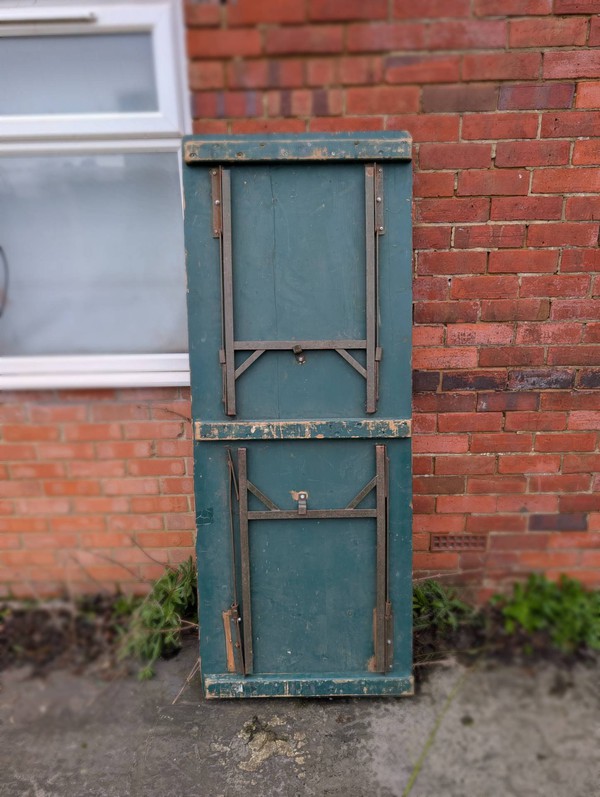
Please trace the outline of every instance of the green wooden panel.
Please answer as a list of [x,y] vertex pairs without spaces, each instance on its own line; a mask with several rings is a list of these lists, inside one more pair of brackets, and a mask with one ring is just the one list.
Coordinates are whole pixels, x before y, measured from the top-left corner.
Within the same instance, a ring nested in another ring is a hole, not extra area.
[[[193,137],[186,142],[185,182],[189,328],[195,446],[195,474],[201,653],[204,690],[208,697],[387,695],[411,694],[411,492],[410,399],[411,271],[411,174],[408,138],[401,133],[284,137]],[[233,647],[236,625],[222,616],[234,603],[240,606],[245,675]],[[375,351],[379,360],[379,392],[372,394]],[[374,347],[369,317],[379,319],[378,348]],[[368,268],[377,273],[378,292],[368,292]],[[228,405],[223,404],[223,379],[228,387]],[[375,236],[374,218],[385,230]],[[232,277],[230,294],[227,274],[230,261]],[[385,640],[393,638],[393,658]]]

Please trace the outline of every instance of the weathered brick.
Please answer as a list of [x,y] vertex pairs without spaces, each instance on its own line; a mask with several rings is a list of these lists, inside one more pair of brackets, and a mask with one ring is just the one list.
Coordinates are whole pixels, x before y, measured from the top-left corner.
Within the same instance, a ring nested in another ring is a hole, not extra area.
[[[285,55],[319,53],[327,54],[341,52],[343,48],[343,27],[334,25],[320,25],[318,26],[297,26],[268,28],[265,35],[265,50],[266,54]],[[239,31],[243,35],[248,35],[255,31]]]
[[498,109],[503,111],[518,110],[527,110],[564,109],[571,108],[575,94],[575,83],[549,83],[541,85],[524,84],[520,85],[501,85],[498,103]]
[[442,376],[442,391],[463,391],[470,390],[474,391],[489,390],[501,390],[506,387],[507,379],[507,375],[505,370],[488,370],[480,369],[476,371],[457,373],[444,373]]
[[558,431],[566,429],[566,413],[550,412],[512,412],[507,414],[505,425],[506,431]]
[[521,300],[499,299],[497,300],[483,300],[481,303],[481,320],[494,322],[511,321],[542,321],[548,319],[550,311],[550,303],[548,299],[523,299]]
[[507,29],[506,22],[502,20],[486,21],[478,21],[474,20],[462,21],[448,20],[450,21],[434,21],[427,30],[426,37],[427,49],[434,50],[438,49],[449,50],[497,48],[503,48],[506,43],[506,33]]
[[474,322],[478,319],[479,303],[475,301],[468,302],[456,301],[428,301],[424,302],[416,302],[414,306],[414,319],[415,323],[463,323]]
[[509,47],[536,47],[545,48],[550,47],[581,46],[586,44],[588,24],[586,19],[580,18],[558,18],[534,19],[522,19],[509,22]]
[[529,272],[542,273],[552,273],[558,270],[558,251],[546,250],[534,251],[536,250],[515,250],[494,251],[490,252],[488,269],[490,273],[525,273]]
[[503,298],[509,296],[516,296],[519,286],[517,277],[512,275],[508,276],[495,276],[488,276],[457,277],[453,279],[450,291],[452,298],[462,299],[479,298]]
[[593,245],[597,242],[599,233],[599,225],[588,223],[576,223],[565,222],[559,223],[530,224],[528,231],[527,240],[528,245],[535,247],[576,246],[584,247]]
[[229,30],[197,29],[193,28],[188,30],[187,37],[188,56],[193,59],[211,59],[245,56],[256,56],[261,54],[261,33],[257,30]]
[[593,50],[558,50],[545,53],[543,68],[543,78],[550,79],[597,77],[600,72],[600,53]]
[[421,50],[426,49],[425,37],[426,26],[422,24],[400,23],[374,23],[349,25],[347,32],[347,46],[348,52],[386,52],[400,50]]
[[404,113],[418,110],[420,91],[417,87],[412,86],[402,87],[382,86],[384,87],[354,88],[346,89],[346,111],[350,114],[367,115],[371,114]]
[[489,54],[465,55],[463,59],[462,76],[464,80],[502,80],[513,79],[528,80],[537,79],[540,75],[542,59],[541,53],[524,53],[504,52]]
[[[467,86],[424,86],[422,93],[422,99],[423,111],[427,113],[462,113],[468,111],[490,111],[495,110],[497,102],[498,88],[490,84],[472,84]],[[472,136],[477,138],[484,138],[484,136]]]
[[523,247],[525,240],[526,228],[524,224],[489,224],[481,225],[471,224],[467,226],[455,226],[454,231],[454,238],[453,245],[459,249],[478,248],[490,249],[495,248],[506,248]]
[[477,16],[512,16],[539,15],[550,14],[552,11],[552,0],[474,0],[474,11]]
[[575,105],[576,108],[600,108],[600,87],[598,82],[594,81],[595,82],[579,82],[577,88],[577,93]]
[[485,272],[487,261],[487,254],[483,252],[446,251],[448,252],[418,252],[417,273],[431,275],[462,274],[477,274]]
[[501,142],[497,145],[495,163],[496,167],[543,166],[563,165],[569,163],[570,149],[570,141],[554,141],[545,141]]
[[466,169],[485,168],[491,166],[492,149],[491,144],[457,143],[424,143],[419,147],[419,164],[421,169]]
[[525,455],[500,454],[498,464],[498,471],[505,474],[516,473],[555,473],[559,472],[561,459],[559,455],[541,455],[537,453]]
[[505,344],[509,344],[513,338],[513,330],[512,325],[502,324],[457,324],[447,329],[447,342],[448,346],[459,346],[472,345],[479,346]]
[[[491,113],[487,114],[466,114],[463,120],[462,137],[467,140],[531,139],[537,137],[538,119],[538,114],[530,113]],[[490,107],[478,109],[477,108],[453,109],[458,111],[465,110],[496,110],[493,102]]]
[[400,56],[389,56],[385,59],[384,74],[386,83],[416,83],[420,84],[437,83],[451,83],[458,82],[460,78],[460,58],[456,55],[435,56],[427,55],[402,55]]
[[573,513],[569,514],[545,514],[531,515],[529,519],[529,528],[533,531],[568,531],[585,530],[587,527],[587,520],[585,514],[581,513]]
[[490,200],[486,198],[461,198],[447,199],[424,199],[415,201],[415,216],[417,222],[430,223],[473,221],[486,221],[489,217]]
[[529,173],[523,170],[509,170],[505,171],[490,169],[485,170],[464,170],[459,173],[457,195],[467,196],[474,195],[512,195],[527,194],[529,187]]
[[508,387],[512,390],[540,390],[567,389],[573,387],[575,377],[574,372],[570,370],[551,368],[543,369],[519,370],[514,370],[510,372],[508,380]]
[[422,0],[416,5],[410,0],[394,0],[393,9],[393,15],[395,18],[408,19],[413,19],[447,17],[466,17],[470,16],[470,0],[454,0],[450,3],[445,0]]

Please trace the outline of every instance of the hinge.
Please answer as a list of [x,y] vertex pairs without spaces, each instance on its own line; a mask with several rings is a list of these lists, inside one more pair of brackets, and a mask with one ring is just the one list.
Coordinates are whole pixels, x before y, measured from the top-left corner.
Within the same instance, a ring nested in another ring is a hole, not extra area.
[[235,603],[229,610],[222,612],[224,628],[226,653],[227,671],[244,674],[243,654],[241,632],[241,619],[238,607]]
[[385,234],[384,209],[383,176],[383,168],[380,164],[376,164],[374,177],[375,199],[375,231],[378,236]]
[[221,237],[223,231],[222,216],[222,171],[221,167],[211,169],[211,185],[212,207],[212,217],[213,237],[217,238]]

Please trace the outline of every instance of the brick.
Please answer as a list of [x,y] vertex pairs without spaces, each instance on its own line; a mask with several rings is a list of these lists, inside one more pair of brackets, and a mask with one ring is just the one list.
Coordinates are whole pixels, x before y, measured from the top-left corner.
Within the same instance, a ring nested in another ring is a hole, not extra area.
[[457,195],[467,196],[474,195],[510,195],[527,194],[529,185],[529,173],[523,170],[516,170],[504,171],[489,169],[485,170],[465,170],[460,173],[458,179]]
[[459,249],[478,248],[505,248],[522,247],[525,242],[526,227],[522,224],[496,224],[476,225],[472,224],[468,226],[455,226],[453,246]]
[[414,319],[415,323],[456,323],[475,322],[478,317],[479,304],[475,301],[469,302],[454,301],[446,302],[435,301],[433,302],[416,302],[414,306]]
[[187,40],[188,56],[192,59],[213,59],[260,55],[262,46],[261,41],[261,33],[257,30],[211,30],[189,29],[187,33]]
[[497,498],[493,496],[467,495],[460,496],[440,496],[436,501],[436,511],[440,513],[457,513],[461,512],[482,514],[496,512]]
[[552,0],[475,0],[474,5],[474,11],[477,16],[508,16],[543,15],[552,13]]
[[[495,412],[499,411],[508,413],[538,410],[539,406],[539,393],[506,393],[482,393],[478,396],[477,407],[477,412]],[[507,415],[506,423],[508,424],[509,415]]]
[[557,14],[593,14],[598,12],[598,4],[597,0],[554,0],[554,12]]
[[527,196],[517,197],[492,197],[490,219],[494,221],[501,220],[559,220],[562,216],[562,197],[539,196],[535,197]]
[[513,534],[510,533],[506,534],[494,534],[490,539],[490,547],[494,550],[545,550],[550,539],[549,535],[537,534]]
[[507,474],[536,473],[558,473],[560,469],[560,455],[547,455],[533,454],[523,455],[501,454],[498,463],[498,469],[499,473]]
[[143,515],[137,515],[128,514],[124,515],[115,515],[107,517],[107,526],[109,531],[136,532],[142,530],[162,530],[165,526],[162,515],[154,516],[149,514]]
[[[538,125],[538,114],[530,113],[491,113],[487,114],[465,115],[463,122],[462,135],[464,139],[468,140],[529,139],[536,138]],[[482,110],[495,110],[495,103],[493,106]],[[476,109],[464,109],[468,110],[478,110]]]
[[[151,457],[153,453],[152,443],[149,441],[137,441],[133,442],[100,443],[96,445],[96,453],[99,459],[119,460],[120,459],[134,459],[138,458],[143,459]],[[80,458],[77,455],[70,458]]]
[[[313,26],[299,26],[267,29],[265,36],[265,53],[270,54],[292,55],[297,54],[321,53],[328,54],[341,52],[343,45],[343,30],[342,26],[325,25]],[[250,32],[244,31],[245,36]],[[235,53],[239,55],[244,53]]]
[[383,62],[381,58],[370,56],[355,56],[353,57],[343,57],[336,61],[339,72],[339,80],[344,85],[357,85],[374,84],[382,82],[383,78]]
[[449,252],[419,252],[417,262],[417,273],[429,275],[468,274],[482,273],[486,270],[487,254],[482,252],[447,251]]
[[[227,78],[229,88],[238,89],[281,88],[294,88],[301,87],[304,82],[304,75],[303,62],[298,59],[290,59],[280,60],[276,59],[262,60],[236,60],[227,64]],[[199,64],[201,69],[204,64]]]
[[306,131],[306,121],[298,119],[246,119],[242,120],[233,120],[230,125],[232,133],[236,134],[259,133],[294,133]]
[[580,82],[577,87],[577,93],[575,105],[576,108],[600,108],[600,86],[598,82],[594,81],[595,82]]
[[202,27],[209,26],[215,26],[219,25],[221,17],[221,11],[220,6],[212,3],[186,3],[184,7],[186,24],[190,27],[198,26]]
[[39,405],[30,407],[29,415],[32,422],[42,424],[72,422],[85,422],[88,418],[88,407],[81,405],[59,405],[55,406],[51,405]]
[[570,137],[593,136],[597,135],[597,114],[591,111],[564,111],[551,114],[542,114],[541,135],[544,138],[559,138]]
[[[12,480],[31,479],[62,478],[65,474],[65,466],[61,463],[26,463],[22,464],[13,464],[10,468],[10,477]],[[3,478],[8,478],[5,474]]]
[[465,487],[465,478],[458,476],[425,476],[413,478],[413,488],[416,493],[421,494],[427,494],[440,495],[442,494],[451,495],[458,492],[463,492]]
[[497,146],[495,162],[496,167],[541,166],[547,166],[567,164],[570,156],[570,142],[566,141],[547,141],[500,142]]
[[503,48],[506,43],[506,23],[502,21],[451,21],[435,22],[428,28],[426,39],[427,49],[459,50],[471,48],[477,49],[492,48]]
[[453,198],[451,199],[419,200],[415,201],[415,214],[417,222],[434,223],[469,221],[488,221],[490,202],[488,198]]
[[511,300],[483,300],[481,303],[481,320],[489,322],[516,321],[528,321],[526,320],[539,321],[545,320],[549,317],[550,304],[548,299],[533,299]]
[[416,435],[413,439],[413,451],[418,454],[421,453],[425,454],[430,453],[435,454],[439,453],[443,454],[452,453],[465,453],[468,449],[468,439],[466,435]]
[[599,224],[583,223],[547,223],[530,225],[527,238],[528,246],[554,246],[592,246],[597,242],[599,230]]
[[435,498],[432,496],[427,496],[413,495],[413,512],[416,514],[433,514],[435,511]]
[[536,193],[574,193],[583,192],[592,193],[600,191],[600,177],[598,169],[586,168],[556,169],[550,168],[541,170],[535,172],[533,178],[532,191]]
[[11,480],[5,479],[0,482],[0,498],[27,497],[40,495],[41,491],[39,481],[29,480]]
[[524,493],[527,485],[526,477],[503,477],[497,475],[493,477],[484,477],[478,476],[467,479],[467,492],[477,494],[502,494],[507,493],[511,494],[518,493]]
[[[215,89],[222,89],[225,85],[225,73],[224,66],[222,61],[204,61],[200,63],[196,62],[190,63],[189,68],[189,86],[192,91],[201,91]],[[249,66],[252,62],[243,62]]]
[[526,276],[521,279],[521,296],[585,296],[589,290],[590,282],[590,278],[585,274],[562,274],[559,276],[539,276],[532,277]]
[[563,473],[582,473],[596,472],[600,471],[600,454],[571,454],[567,453],[564,457],[563,462]]
[[453,373],[444,373],[442,376],[442,391],[464,391],[471,390],[475,391],[486,390],[500,390],[506,387],[507,378],[505,370],[489,371],[479,369],[475,372]]
[[519,512],[517,513],[548,512],[558,511],[558,498],[554,495],[521,495],[499,495],[497,501],[498,512],[502,513]]
[[430,553],[422,553],[418,552],[413,554],[413,568],[416,570],[452,570],[457,568],[459,564],[459,557],[457,553],[448,552]]
[[[498,90],[496,86],[489,84],[469,84],[471,85],[441,86],[424,86],[422,92],[422,104],[424,113],[438,113],[442,112],[461,113],[469,111],[491,111],[496,109]],[[480,139],[484,136],[476,136]]]
[[590,532],[582,531],[563,531],[559,534],[552,534],[549,541],[549,548],[555,549],[568,548],[576,549],[595,548],[600,548],[600,534],[589,531]]
[[37,451],[39,459],[44,460],[66,459],[71,460],[87,460],[94,459],[95,455],[95,446],[91,443],[74,443],[68,444],[52,443],[46,444],[38,444]]
[[477,298],[497,298],[509,296],[516,296],[518,288],[518,278],[512,275],[508,276],[485,276],[457,277],[452,281],[451,292],[452,298],[462,299]]
[[489,273],[522,273],[533,272],[540,273],[547,272],[551,273],[558,270],[558,251],[511,250],[490,252],[488,269]]
[[13,460],[32,460],[36,458],[36,448],[30,444],[16,444],[12,445],[0,443],[0,461],[5,462],[9,462]]
[[[338,70],[338,60],[334,58],[315,58],[307,60],[305,64],[306,70],[306,81],[308,86],[312,86],[321,87],[330,85],[338,82],[337,76]],[[370,61],[375,61],[376,59],[363,58],[359,60]]]
[[576,323],[547,323],[543,324],[529,323],[522,323],[517,326],[515,342],[518,344],[538,344],[579,343],[581,339],[582,328],[580,324]]
[[294,0],[278,0],[277,4],[268,0],[236,0],[236,3],[225,4],[226,17],[229,26],[246,26],[273,23],[299,23],[304,22],[306,17],[303,3],[299,3]]
[[546,551],[542,553],[532,552],[521,552],[519,559],[520,563],[528,568],[536,568],[542,570],[547,570],[553,567],[559,568],[563,572],[564,568],[573,566],[578,563],[578,554],[569,552],[550,552]]
[[487,516],[473,516],[467,517],[466,526],[467,532],[474,533],[497,532],[518,532],[525,531],[526,525],[525,517],[517,515],[491,515]]
[[440,372],[419,371],[415,370],[412,373],[412,381],[413,393],[415,394],[424,392],[437,391],[440,379]]
[[465,55],[463,59],[462,76],[464,80],[494,80],[519,79],[524,80],[537,79],[540,73],[542,58],[541,53],[520,53],[504,52],[504,53]]
[[346,110],[348,114],[368,115],[373,114],[404,113],[418,110],[420,90],[416,87],[399,87],[384,86],[384,87],[352,88],[346,89]]
[[415,282],[413,288],[413,293],[415,300],[435,300],[447,298],[448,288],[448,280],[438,277],[420,277]]
[[587,520],[585,515],[581,513],[562,513],[560,514],[544,514],[532,515],[529,519],[529,528],[533,531],[582,531],[587,529]]
[[600,388],[600,369],[581,369],[578,374],[578,386],[583,389],[588,388]]
[[596,139],[589,140],[581,140],[575,142],[573,153],[573,164],[578,165],[590,164],[591,165],[597,165],[600,161],[600,142]]
[[586,513],[591,512],[598,512],[600,509],[600,497],[597,493],[595,494],[563,495],[559,495],[559,506],[561,512],[576,512],[581,511]]
[[600,347],[580,345],[576,347],[553,347],[548,350],[548,363],[551,365],[600,365]]
[[579,492],[588,490],[590,485],[590,474],[574,474],[572,475],[537,475],[529,477],[529,488],[530,492],[546,492],[562,494],[568,492]]
[[70,480],[53,480],[45,481],[43,485],[45,494],[49,496],[67,496],[90,495],[100,495],[100,483],[95,480],[72,479]]
[[487,413],[483,414],[471,413],[440,413],[438,417],[438,428],[440,432],[488,431],[500,431],[503,424],[503,417],[501,413]]
[[412,337],[413,346],[422,347],[443,345],[444,339],[444,328],[437,326],[413,326]]
[[471,451],[475,453],[510,452],[524,452],[532,450],[532,435],[527,433],[498,433],[494,434],[473,434],[471,442]]
[[468,17],[470,14],[470,0],[453,0],[452,4],[444,0],[421,0],[417,6],[409,0],[394,0],[393,9],[393,16],[397,18],[406,19],[413,19],[447,17]]
[[449,456],[435,456],[435,471],[436,475],[450,475],[491,474],[495,473],[496,467],[496,456],[481,456],[470,454],[466,456],[455,455]]
[[509,22],[509,47],[513,48],[530,47],[536,47],[545,48],[550,47],[577,46],[586,45],[588,23],[586,19],[578,18],[550,18],[546,19],[522,19]]
[[549,433],[547,434],[543,433],[537,434],[535,440],[535,447],[536,451],[549,452],[593,451],[595,447],[596,441],[595,433],[580,433],[564,432],[555,434]]
[[543,76],[547,79],[576,78],[583,78],[588,77],[597,78],[600,73],[600,53],[592,50],[558,50],[545,53],[543,68]]
[[433,56],[427,55],[403,55],[401,56],[388,56],[385,60],[384,70],[385,82],[390,83],[416,83],[420,84],[437,83],[457,83],[460,79],[460,59],[458,55]]
[[600,45],[600,16],[595,16],[591,18],[590,32],[589,39],[588,43],[590,47]]
[[448,249],[450,246],[451,228],[449,226],[443,227],[439,226],[435,227],[425,227],[417,225],[413,229],[413,245],[415,249]]
[[476,408],[476,396],[467,394],[463,395],[452,395],[437,394],[433,395],[424,395],[415,397],[413,401],[413,405],[415,412],[474,412]]
[[521,110],[567,109],[572,107],[575,94],[575,83],[549,83],[542,85],[533,85],[529,84],[519,85],[501,85],[498,103],[498,109],[502,111]]
[[571,370],[544,368],[546,369],[518,370],[511,371],[509,375],[508,385],[510,390],[535,390],[566,389],[572,387],[574,383],[574,374]]
[[511,343],[513,336],[513,331],[512,326],[500,324],[459,324],[447,329],[447,346],[462,346],[466,345],[475,346],[505,344]]
[[492,148],[490,144],[477,144],[469,143],[465,144],[453,143],[424,143],[419,147],[419,164],[421,169],[464,169],[485,168],[491,165]]
[[347,46],[348,52],[385,52],[401,50],[421,50],[426,49],[425,38],[426,26],[421,24],[399,23],[376,23],[363,23],[348,26],[347,35]]
[[453,114],[425,114],[421,115],[388,116],[385,129],[392,130],[402,130],[409,129],[415,143],[422,142],[435,142],[440,141],[449,142],[458,140],[459,128],[459,118]]
[[598,317],[598,305],[597,301],[584,299],[576,300],[557,300],[552,301],[551,317],[556,320],[569,320],[575,317],[579,320],[590,319],[595,321]]
[[418,456],[413,458],[412,464],[413,470],[413,474],[418,475],[425,475],[433,473],[433,457],[429,456]]
[[413,187],[413,195],[416,197],[449,197],[453,196],[454,192],[455,174],[448,172],[418,172],[414,174]]
[[566,429],[566,413],[550,412],[512,412],[506,417],[505,429],[508,431],[523,431],[527,430],[536,431],[558,431]]
[[453,369],[468,368],[475,367],[477,363],[477,349],[464,347],[466,348],[453,350],[449,349],[441,348],[419,349],[413,353],[413,364],[415,368],[428,369],[438,369],[442,368]]
[[482,349],[479,353],[479,365],[483,367],[500,366],[531,366],[542,365],[544,362],[544,349],[540,347],[511,346],[509,347],[498,347]]
[[542,395],[541,407],[545,410],[556,411],[575,409],[590,409],[594,410],[598,409],[598,395],[596,390],[591,390],[588,392],[583,392],[555,393],[549,392]]
[[582,220],[595,221],[600,219],[600,196],[586,196],[584,197],[567,197],[565,208],[565,218],[568,220]]
[[46,441],[53,441],[58,439],[59,435],[59,431],[57,427],[53,425],[38,425],[29,423],[25,424],[12,425],[8,424],[4,425],[2,432],[3,437],[6,442],[10,443]]
[[451,515],[446,514],[443,518],[435,515],[422,515],[414,517],[413,529],[418,532],[435,533],[458,533],[464,531],[465,523],[465,514]]
[[591,323],[587,324],[583,330],[582,343],[600,343],[600,323]]
[[[338,0],[309,0],[308,14],[310,21],[330,21],[374,19],[387,19],[387,0],[375,0],[367,5],[361,0],[347,0],[343,3],[339,3]],[[270,0],[265,1],[270,5]]]
[[15,507],[17,515],[39,515],[46,516],[51,515],[68,514],[71,508],[71,504],[69,500],[62,498],[32,497],[30,498],[25,498],[15,501]]
[[40,517],[0,517],[0,532],[3,534],[13,533],[18,534],[27,534],[46,531],[48,527],[48,522],[46,518]]

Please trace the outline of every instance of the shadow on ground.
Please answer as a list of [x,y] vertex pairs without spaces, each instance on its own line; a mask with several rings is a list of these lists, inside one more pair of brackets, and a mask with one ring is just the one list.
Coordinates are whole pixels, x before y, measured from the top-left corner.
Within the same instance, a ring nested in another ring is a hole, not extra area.
[[[597,667],[579,665],[569,670],[548,664],[529,669],[515,666],[481,665],[469,670],[458,664],[435,668],[414,698],[366,699],[202,701],[198,678],[194,679],[175,705],[171,705],[196,659],[196,646],[190,642],[177,658],[159,663],[155,680],[141,684],[130,676],[107,682],[90,675],[78,676],[59,670],[43,678],[31,677],[26,670],[8,670],[0,676],[0,796],[7,797],[215,797],[266,797],[303,795],[321,797],[402,797],[424,747],[434,739],[410,793],[411,797],[600,797],[600,679]],[[435,738],[431,732],[442,717]]]

